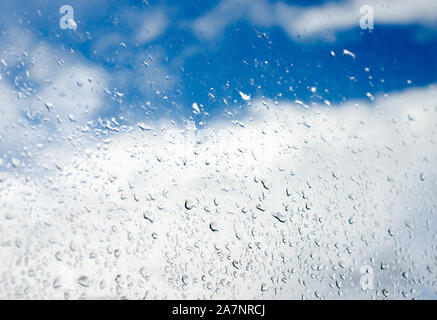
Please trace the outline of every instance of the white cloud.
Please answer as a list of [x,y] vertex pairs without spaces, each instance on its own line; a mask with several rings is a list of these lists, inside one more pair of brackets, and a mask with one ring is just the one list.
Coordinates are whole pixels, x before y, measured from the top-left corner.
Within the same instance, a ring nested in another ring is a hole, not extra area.
[[218,36],[226,27],[236,22],[240,19],[244,18],[248,19],[254,23],[261,25],[268,26],[273,23],[273,18],[270,5],[265,0],[245,0],[241,1],[223,0],[210,12],[197,19],[193,23],[193,29],[200,37],[211,38]]
[[159,36],[164,33],[168,25],[168,19],[166,13],[162,10],[155,10],[146,14],[140,17],[139,22],[138,31],[136,35],[136,41],[142,44],[152,41]]
[[10,86],[1,79],[0,82],[0,110],[1,114],[0,121],[0,136],[6,132],[8,126],[13,125],[21,117],[20,112],[20,102],[16,92],[14,92]]
[[375,19],[375,24],[383,25],[398,24],[402,25],[411,24],[417,24],[435,28],[437,17],[437,2],[425,0],[412,1],[408,0],[400,0],[395,2],[386,0],[351,0],[338,3],[329,2],[319,5],[305,7],[289,5],[283,2],[270,3],[264,0],[240,1],[223,0],[206,15],[199,18],[193,22],[193,29],[200,37],[212,38],[221,34],[225,28],[243,18],[256,26],[267,27],[280,26],[291,37],[296,38],[297,35],[306,38],[319,34],[333,33],[352,28],[358,28],[362,15],[359,8],[364,5],[370,5],[374,7]]
[[[52,147],[35,156],[35,163],[43,164],[46,171],[26,178],[7,173],[0,183],[0,277],[0,298],[63,298],[65,293],[72,298],[86,297],[171,298],[329,298],[378,297],[385,288],[392,297],[435,297],[431,270],[436,268],[435,256],[436,169],[437,151],[435,147],[437,111],[437,89],[432,86],[375,98],[377,108],[360,101],[341,106],[300,109],[294,104],[285,103],[267,108],[261,100],[253,99],[249,115],[232,126],[227,122],[217,122],[208,130],[197,130],[197,142],[185,140],[185,130],[170,122],[163,128],[144,131],[136,126],[96,144],[82,136],[73,151],[68,151],[69,146]],[[359,269],[364,264],[373,264],[375,271],[375,290],[365,293],[359,290]],[[88,277],[89,287],[81,286],[77,280],[84,275]],[[218,232],[213,232],[209,227],[211,223]]]
[[[71,132],[78,126],[84,126],[88,120],[94,119],[96,114],[103,106],[103,91],[108,83],[108,76],[102,68],[88,64],[76,55],[56,50],[48,44],[36,41],[30,33],[13,28],[3,34],[5,40],[2,46],[3,54],[0,58],[5,62],[3,76],[0,82],[1,107],[5,114],[0,121],[0,134],[2,138],[1,150],[10,149],[14,152],[28,145],[33,146],[37,143],[45,144],[55,130],[61,129],[64,134]],[[9,76],[15,69],[22,70],[22,74],[17,75],[13,84]]]
[[[51,72],[50,75],[51,80],[49,85],[44,86],[39,94],[40,100],[35,102],[35,108],[42,105],[46,102],[52,104],[54,113],[61,117],[65,117],[71,114],[75,115],[76,120],[87,120],[92,118],[102,105],[102,96],[107,84],[107,76],[103,70],[99,68],[71,61],[71,62],[58,68],[57,72]],[[45,78],[36,77],[36,82],[41,83]]]
[[432,1],[424,0],[415,1],[401,0],[396,2],[384,0],[350,0],[343,3],[328,3],[317,6],[301,9],[293,8],[284,4],[278,4],[277,10],[280,24],[289,35],[294,36],[298,34],[305,36],[310,36],[319,33],[342,31],[351,28],[358,28],[361,16],[360,9],[363,5],[369,5],[374,8],[375,20],[375,24],[383,25],[398,24],[402,25],[411,24],[416,24],[435,27],[437,18],[437,3]]

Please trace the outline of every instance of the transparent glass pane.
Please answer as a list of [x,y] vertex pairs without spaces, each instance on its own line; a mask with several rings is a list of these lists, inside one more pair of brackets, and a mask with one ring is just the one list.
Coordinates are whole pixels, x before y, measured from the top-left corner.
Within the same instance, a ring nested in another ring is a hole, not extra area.
[[437,87],[437,1],[424,0],[357,0],[277,1],[273,0],[155,1],[11,1],[0,1],[0,299],[436,299],[437,245]]

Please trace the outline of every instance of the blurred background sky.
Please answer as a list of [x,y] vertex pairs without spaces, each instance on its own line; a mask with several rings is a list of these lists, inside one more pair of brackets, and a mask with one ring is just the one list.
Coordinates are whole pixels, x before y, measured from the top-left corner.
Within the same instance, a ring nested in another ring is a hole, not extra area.
[[[316,1],[220,0],[116,1],[0,0],[0,298],[166,297],[221,298],[435,298],[436,241],[437,113],[437,0],[346,0]],[[361,267],[371,265],[375,271],[375,288],[370,290],[360,288]],[[374,30],[360,28],[361,6],[367,5],[374,9]],[[61,6],[70,5],[75,13],[69,29],[60,28]],[[184,125],[189,124],[198,134],[189,136]]]
[[[11,53],[14,47],[26,46],[26,51],[44,45],[48,50],[36,59],[35,64],[54,58],[59,66],[53,70],[54,74],[62,72],[62,60],[74,59],[86,66],[98,67],[106,73],[106,86],[105,107],[99,110],[99,116],[108,117],[123,115],[136,117],[164,115],[175,118],[194,118],[197,123],[208,120],[208,115],[221,114],[224,109],[235,106],[243,112],[241,92],[249,96],[264,96],[274,101],[298,99],[306,104],[323,102],[340,103],[352,99],[370,99],[377,94],[403,90],[409,87],[422,87],[435,82],[437,77],[437,0],[407,1],[350,0],[280,1],[257,0],[115,1],[6,1],[1,2],[1,41],[2,55],[8,55],[8,67],[2,66],[2,79],[17,90],[20,84],[16,77],[24,72],[32,57]],[[61,6],[66,4],[73,6],[77,30],[62,30],[59,25]],[[365,4],[372,5],[375,13],[375,30],[361,30],[359,23],[361,16],[360,7]],[[27,85],[35,91],[42,88],[44,79],[35,79],[31,73]],[[192,105],[195,101],[202,112],[193,114]],[[343,54],[344,48],[353,53],[355,58]]]

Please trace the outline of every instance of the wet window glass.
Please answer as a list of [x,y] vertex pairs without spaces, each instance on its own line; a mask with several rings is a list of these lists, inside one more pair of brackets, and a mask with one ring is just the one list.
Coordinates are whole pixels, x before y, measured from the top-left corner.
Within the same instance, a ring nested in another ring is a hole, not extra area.
[[437,243],[437,2],[428,0],[296,0],[78,1],[0,1],[0,299],[437,299]]

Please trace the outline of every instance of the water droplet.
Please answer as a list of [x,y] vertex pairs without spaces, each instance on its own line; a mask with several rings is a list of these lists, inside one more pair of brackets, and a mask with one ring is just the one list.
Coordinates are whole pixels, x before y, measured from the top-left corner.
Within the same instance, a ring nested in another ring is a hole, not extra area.
[[279,221],[279,222],[284,223],[287,221],[287,217],[284,215],[278,212],[276,212],[271,215]]
[[77,281],[78,283],[79,284],[84,287],[89,287],[90,285],[90,281],[87,276],[83,275],[80,277],[79,277]]
[[141,276],[147,281],[149,281],[150,277],[150,276],[147,272],[146,268],[145,267],[141,267],[139,273],[140,271]]
[[217,224],[215,222],[211,222],[209,225],[209,228],[214,232],[220,231],[219,230]]
[[184,204],[184,206],[187,210],[191,210],[194,206],[195,205],[191,202],[193,201],[187,200],[186,200]]
[[356,56],[355,55],[355,54],[350,51],[346,49],[343,50],[343,55],[352,57],[354,60]]

